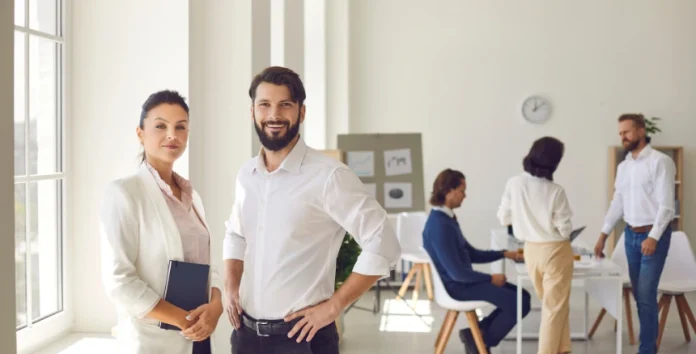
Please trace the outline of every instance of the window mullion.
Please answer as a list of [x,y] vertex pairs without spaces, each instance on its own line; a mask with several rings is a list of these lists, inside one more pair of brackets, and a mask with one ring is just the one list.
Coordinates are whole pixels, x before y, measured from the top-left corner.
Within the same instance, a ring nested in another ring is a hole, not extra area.
[[[32,301],[33,297],[32,290],[33,290],[32,277],[32,265],[31,228],[31,200],[29,184],[32,182],[28,181],[25,184],[25,265],[25,278],[26,290],[25,294],[26,314],[26,323],[27,327],[31,327],[33,323],[33,305]],[[29,167],[30,155],[30,90],[30,41],[28,33],[24,33],[24,56],[25,60],[24,67],[24,75],[25,83],[24,87],[25,101],[25,113],[24,119],[25,137],[25,162],[25,175],[30,175]],[[25,23],[29,29],[29,0],[25,1]]]

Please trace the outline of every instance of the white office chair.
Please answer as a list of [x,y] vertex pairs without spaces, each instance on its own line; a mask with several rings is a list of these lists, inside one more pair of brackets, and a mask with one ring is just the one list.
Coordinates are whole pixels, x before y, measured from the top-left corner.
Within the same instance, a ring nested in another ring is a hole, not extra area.
[[667,318],[668,313],[672,298],[674,297],[676,302],[686,342],[690,341],[690,334],[687,321],[688,320],[696,334],[696,320],[692,311],[684,295],[686,293],[696,291],[696,259],[692,251],[687,235],[681,231],[673,231],[671,238],[671,242],[666,261],[658,286],[658,290],[662,295],[658,304],[660,311],[659,333],[657,341],[658,350],[659,348]]
[[428,263],[433,271],[432,274],[434,289],[434,300],[440,307],[447,310],[447,314],[437,337],[435,344],[435,354],[440,354],[444,353],[447,343],[455,325],[460,312],[465,312],[467,317],[468,323],[476,343],[476,345],[480,354],[488,354],[479,326],[476,310],[493,305],[484,301],[461,301],[453,299],[446,290],[430,256],[423,248],[422,250],[426,257]]
[[401,258],[406,261],[412,262],[413,264],[402,285],[398,293],[397,299],[403,298],[411,282],[415,276],[415,284],[413,294],[413,301],[417,301],[421,285],[421,278],[424,276],[427,295],[429,300],[433,300],[433,290],[431,276],[431,271],[427,256],[422,248],[422,235],[428,216],[425,212],[398,213],[396,231],[402,251]]
[[[623,285],[623,294],[626,316],[630,346],[635,344],[635,337],[633,327],[631,307],[632,289],[629,276],[627,259],[625,251],[624,235],[623,232],[615,247],[611,257],[611,260],[620,267],[624,278]],[[606,313],[606,309],[603,308],[598,315],[588,335],[588,338],[592,338],[600,323]],[[615,331],[617,330],[615,320]]]

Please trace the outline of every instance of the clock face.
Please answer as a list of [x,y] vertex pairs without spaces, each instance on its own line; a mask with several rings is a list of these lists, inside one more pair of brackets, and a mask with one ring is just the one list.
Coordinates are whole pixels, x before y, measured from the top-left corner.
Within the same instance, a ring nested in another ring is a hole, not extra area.
[[531,96],[524,101],[522,108],[522,113],[525,119],[533,123],[542,123],[548,120],[550,116],[550,103],[545,98],[538,96]]

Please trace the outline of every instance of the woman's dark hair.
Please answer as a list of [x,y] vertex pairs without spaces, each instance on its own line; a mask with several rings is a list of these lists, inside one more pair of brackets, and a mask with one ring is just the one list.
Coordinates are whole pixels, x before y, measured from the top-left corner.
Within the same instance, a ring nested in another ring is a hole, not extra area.
[[553,174],[556,170],[564,154],[564,144],[556,138],[550,137],[543,137],[534,142],[528,154],[523,160],[523,166],[525,171],[536,177],[545,178],[553,182]]
[[465,178],[464,174],[460,171],[454,170],[448,168],[438,174],[433,184],[430,200],[430,204],[434,206],[441,206],[445,203],[446,195],[452,190],[460,186]]
[[[140,129],[144,129],[144,120],[152,109],[162,104],[167,104],[178,105],[189,115],[189,108],[184,98],[177,91],[167,90],[162,90],[154,93],[149,96],[142,106],[139,124]],[[146,158],[144,150],[141,154],[142,155],[141,164]]]
[[253,104],[255,100],[258,86],[263,82],[271,83],[277,85],[284,85],[289,89],[292,100],[302,106],[306,96],[305,89],[299,75],[292,70],[284,67],[273,66],[265,69],[253,78],[249,90],[249,95]]

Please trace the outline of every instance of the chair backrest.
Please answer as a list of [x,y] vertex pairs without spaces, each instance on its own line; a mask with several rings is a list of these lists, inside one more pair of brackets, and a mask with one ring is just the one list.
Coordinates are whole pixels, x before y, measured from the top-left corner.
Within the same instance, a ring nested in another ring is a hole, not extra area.
[[659,282],[678,282],[687,279],[693,279],[696,272],[696,259],[686,234],[681,231],[673,231],[671,237],[671,242],[663,271]]
[[625,235],[626,234],[622,233],[614,248],[613,252],[611,256],[611,260],[621,268],[623,273],[627,275],[628,273],[628,266],[626,253],[625,246]]
[[416,254],[421,255],[422,253],[423,240],[422,235],[428,216],[425,212],[403,212],[398,214],[397,219],[396,233],[403,253],[406,254]]
[[421,248],[422,252],[427,259],[431,269],[431,276],[433,285],[434,297],[435,302],[440,306],[444,308],[448,308],[448,304],[457,301],[453,299],[446,290],[440,276],[438,271],[431,257],[425,249]]

